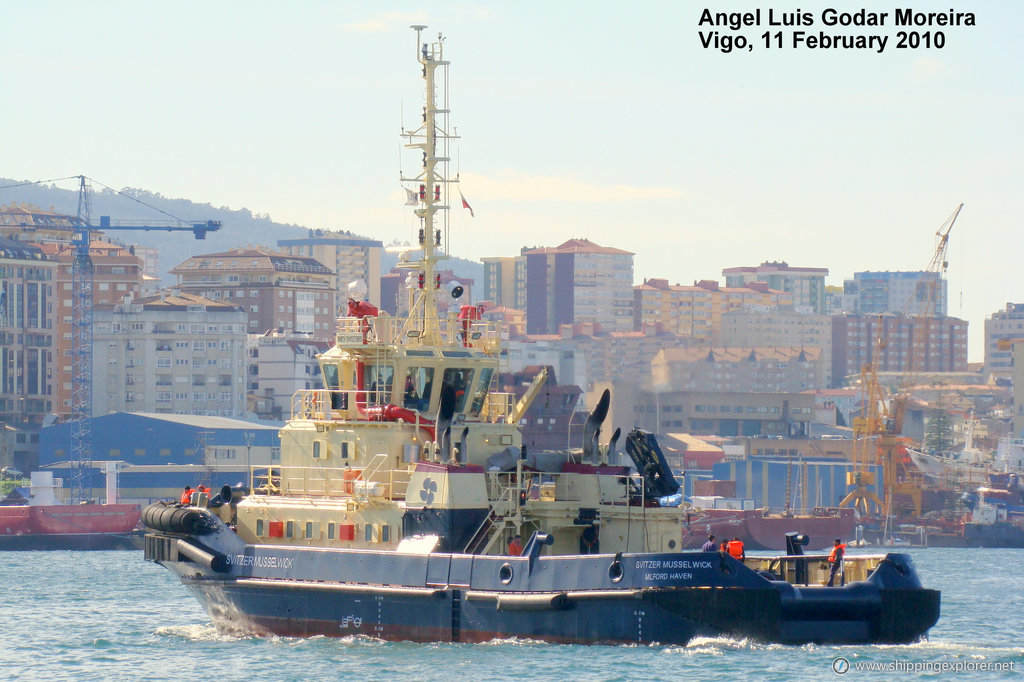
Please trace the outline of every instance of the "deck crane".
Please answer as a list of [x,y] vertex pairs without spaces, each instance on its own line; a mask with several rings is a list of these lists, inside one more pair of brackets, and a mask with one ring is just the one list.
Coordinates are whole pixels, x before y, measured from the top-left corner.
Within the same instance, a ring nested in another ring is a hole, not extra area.
[[101,216],[99,226],[91,225],[91,188],[89,177],[78,175],[79,185],[78,209],[72,232],[72,244],[74,251],[72,270],[72,387],[71,410],[72,432],[71,455],[71,490],[72,504],[85,501],[87,471],[91,468],[92,450],[92,370],[93,348],[93,279],[94,271],[90,248],[93,233],[119,230],[166,231],[191,231],[197,239],[205,239],[207,233],[221,229],[220,221],[190,222],[179,219],[147,221],[143,224],[114,223],[108,216]]
[[[936,232],[936,245],[925,275],[903,310],[901,317],[905,318],[916,300],[920,302],[919,315],[924,321],[922,339],[910,338],[908,362],[900,390],[887,400],[878,378],[878,361],[887,344],[880,317],[871,360],[861,368],[861,385],[864,407],[861,415],[853,420],[854,445],[852,470],[847,474],[847,485],[853,488],[839,505],[843,507],[853,506],[861,515],[869,515],[873,510],[887,517],[891,514],[894,496],[901,495],[909,496],[919,517],[922,507],[920,486],[912,481],[903,456],[904,440],[901,436],[907,406],[915,378],[925,363],[929,338],[928,321],[934,308],[937,290],[948,268],[947,254],[950,232],[963,206],[962,202]],[[868,468],[874,464],[881,464],[883,474],[882,500],[869,487],[876,483],[875,474]]]

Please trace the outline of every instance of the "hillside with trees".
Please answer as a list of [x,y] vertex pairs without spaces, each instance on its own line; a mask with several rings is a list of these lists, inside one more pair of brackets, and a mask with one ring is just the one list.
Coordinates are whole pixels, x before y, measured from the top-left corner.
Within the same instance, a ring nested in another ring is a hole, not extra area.
[[[149,220],[162,221],[172,217],[191,222],[220,221],[223,227],[218,231],[209,233],[203,242],[181,233],[158,231],[136,231],[112,232],[111,236],[120,242],[138,244],[158,249],[160,273],[165,286],[174,284],[175,278],[166,274],[168,270],[197,254],[219,252],[249,245],[259,245],[275,249],[278,240],[301,238],[309,235],[309,227],[275,221],[267,214],[255,214],[246,208],[234,209],[224,206],[216,207],[208,203],[197,203],[187,199],[166,197],[158,193],[136,188],[124,188],[119,192],[94,186],[91,196],[92,224],[99,224],[99,216],[109,216],[114,220],[135,220],[142,224]],[[44,210],[76,216],[78,207],[78,189],[65,189],[52,184],[22,184],[30,181],[0,178],[0,205],[27,204]],[[459,275],[475,279],[477,296],[482,295],[482,264],[453,258],[449,265]],[[398,260],[396,254],[384,253],[382,257],[382,272],[388,272]],[[355,237],[374,239],[378,237],[350,233]],[[63,186],[73,185],[73,181],[64,181]]]

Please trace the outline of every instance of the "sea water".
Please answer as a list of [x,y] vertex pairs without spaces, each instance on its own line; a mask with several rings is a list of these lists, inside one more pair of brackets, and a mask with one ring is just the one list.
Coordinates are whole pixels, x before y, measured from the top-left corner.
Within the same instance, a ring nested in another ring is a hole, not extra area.
[[[859,679],[929,678],[1014,679],[1024,672],[1024,550],[910,548],[924,585],[942,590],[942,615],[926,641],[904,646],[787,646],[723,637],[697,639],[684,646],[569,646],[506,639],[483,644],[421,644],[379,641],[367,638],[262,638],[219,635],[194,598],[168,570],[143,560],[141,552],[0,552],[0,675],[14,679],[77,680],[333,680],[337,679],[402,680],[641,680],[720,679],[779,680],[836,678]],[[887,666],[889,670],[864,671],[864,665]],[[994,664],[1009,670],[979,670]]]

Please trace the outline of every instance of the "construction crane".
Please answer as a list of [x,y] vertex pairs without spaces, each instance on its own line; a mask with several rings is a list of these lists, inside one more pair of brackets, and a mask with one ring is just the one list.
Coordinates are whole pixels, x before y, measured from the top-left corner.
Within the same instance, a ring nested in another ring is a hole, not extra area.
[[[91,180],[84,175],[74,176],[79,182],[77,215],[72,221],[71,244],[74,250],[72,269],[72,359],[71,376],[72,380],[71,415],[72,436],[70,466],[71,470],[70,490],[73,504],[86,501],[86,485],[92,462],[92,421],[93,297],[94,270],[90,247],[94,233],[122,230],[164,231],[191,231],[197,239],[205,239],[207,233],[221,229],[220,221],[191,222],[180,219],[116,190],[115,192],[169,216],[170,220],[147,221],[143,224],[115,223],[106,216],[100,217],[100,225],[93,225],[91,221]],[[26,184],[39,184],[53,181],[40,181]]]
[[[915,380],[925,363],[929,336],[929,319],[934,308],[938,289],[948,268],[947,254],[950,232],[963,206],[962,202],[936,232],[936,245],[924,277],[905,306],[901,317],[905,318],[915,300],[922,303],[919,309],[923,330],[922,339],[910,338],[908,362],[899,391],[888,399],[879,381],[877,367],[880,356],[887,344],[880,315],[871,360],[861,368],[861,387],[864,408],[860,416],[853,419],[854,446],[852,459],[853,467],[847,475],[847,485],[853,488],[839,505],[845,507],[853,506],[863,517],[875,511],[887,518],[892,512],[893,498],[899,494],[909,497],[919,517],[922,510],[922,490],[905,461],[905,438],[901,436],[908,403]],[[875,464],[882,465],[883,481],[882,499],[868,487],[875,485],[876,477],[869,467]]]

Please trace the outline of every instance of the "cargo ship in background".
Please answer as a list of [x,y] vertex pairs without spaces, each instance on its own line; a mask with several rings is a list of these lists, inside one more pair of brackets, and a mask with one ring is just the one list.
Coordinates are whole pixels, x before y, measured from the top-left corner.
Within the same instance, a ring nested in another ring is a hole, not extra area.
[[[107,504],[87,503],[75,505],[59,504],[57,492],[61,487],[59,479],[54,479],[51,472],[32,472],[30,487],[16,488],[0,502],[0,551],[13,550],[128,550],[141,548],[144,535],[139,531],[140,511],[136,504]],[[116,499],[116,492],[112,495],[108,486],[108,499]]]

